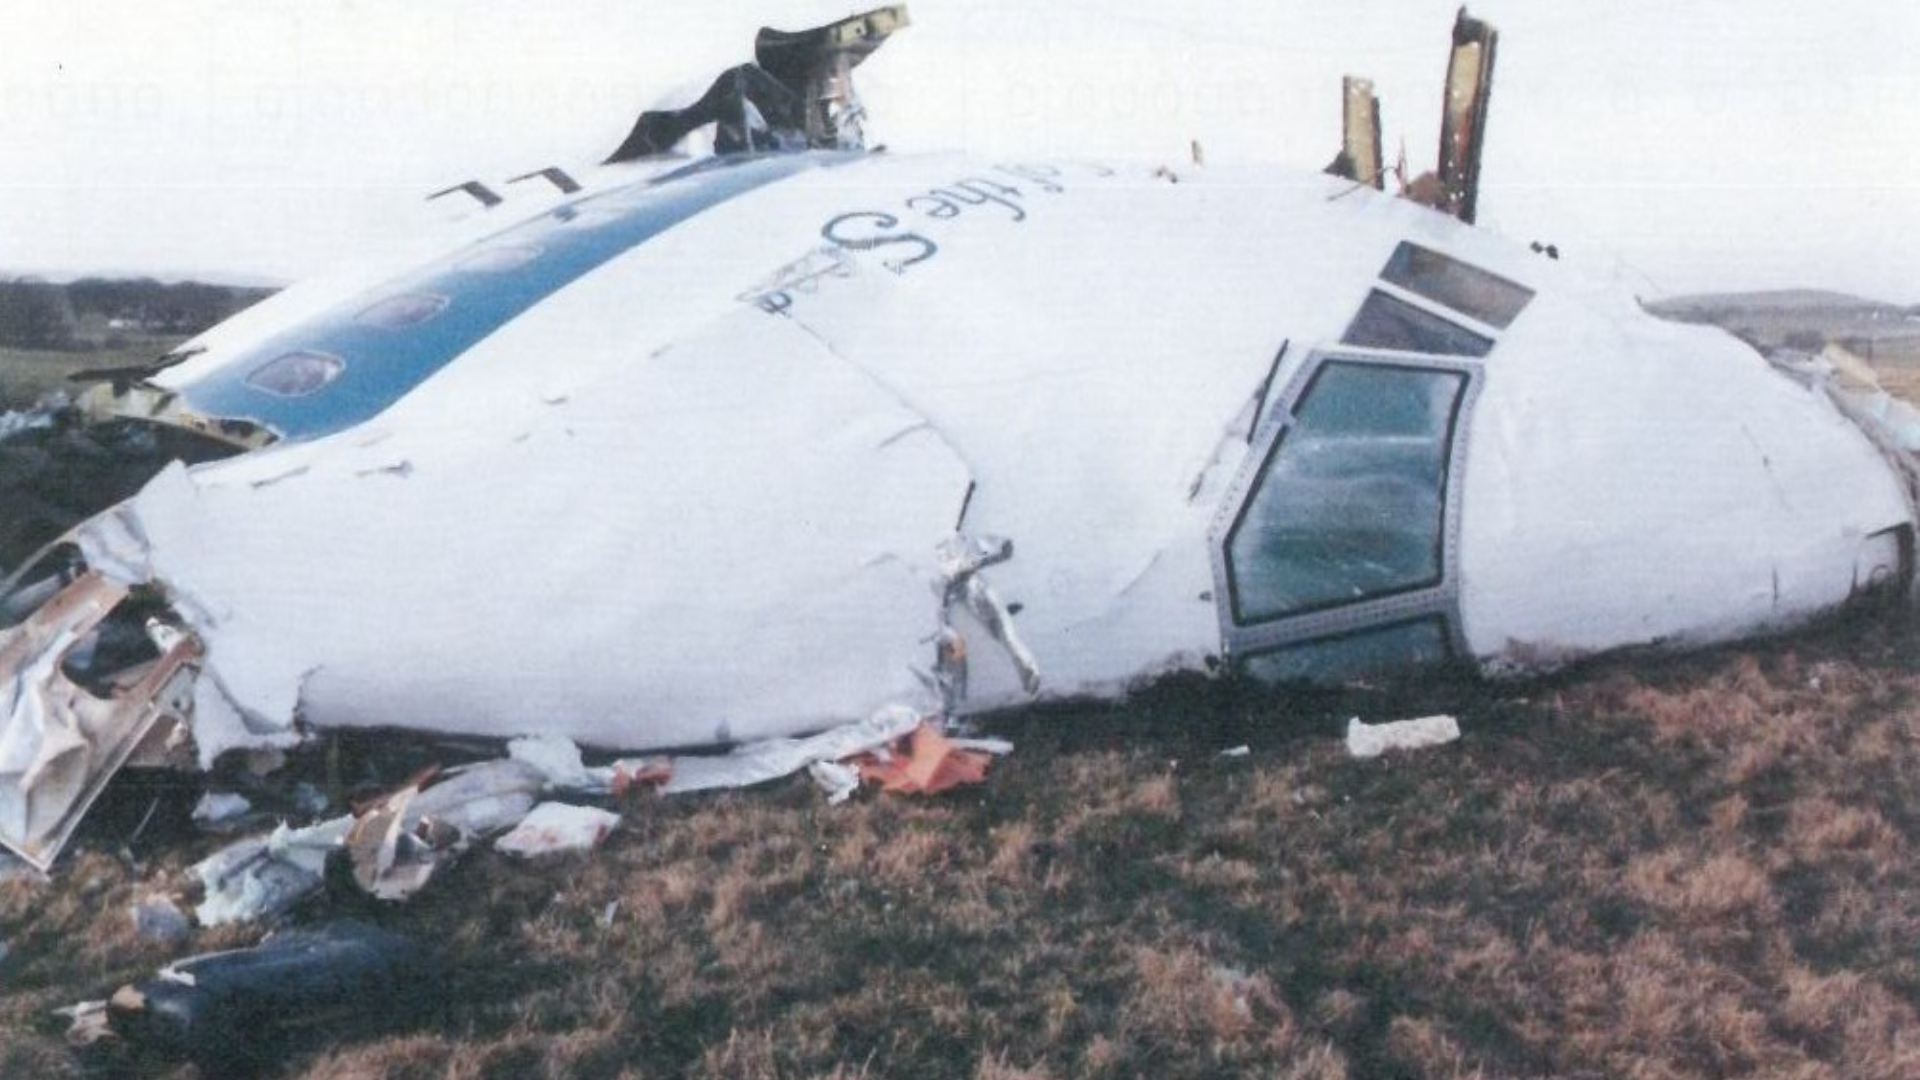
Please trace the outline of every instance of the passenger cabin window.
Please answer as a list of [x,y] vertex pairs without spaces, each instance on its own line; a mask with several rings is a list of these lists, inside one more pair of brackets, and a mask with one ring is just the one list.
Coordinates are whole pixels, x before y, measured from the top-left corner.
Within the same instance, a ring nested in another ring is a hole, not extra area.
[[343,361],[329,354],[307,351],[300,351],[281,355],[249,373],[243,381],[250,386],[281,397],[302,397],[317,392],[335,379],[345,367]]
[[1398,245],[1381,274],[1383,280],[1498,329],[1507,328],[1533,297],[1532,290],[1432,250],[1403,241]]
[[1491,351],[1493,341],[1377,289],[1372,290],[1343,336],[1343,343],[1354,346],[1453,356],[1484,357]]
[[1234,622],[1245,625],[1440,585],[1442,579],[1447,474],[1456,419],[1468,379],[1462,372],[1330,360],[1320,368],[1292,411],[1293,417],[1254,479],[1251,494],[1226,538],[1225,553]]
[[449,305],[449,298],[441,295],[420,293],[416,294],[409,293],[392,296],[379,301],[360,312],[355,318],[357,322],[386,329],[402,329],[422,324],[437,315]]

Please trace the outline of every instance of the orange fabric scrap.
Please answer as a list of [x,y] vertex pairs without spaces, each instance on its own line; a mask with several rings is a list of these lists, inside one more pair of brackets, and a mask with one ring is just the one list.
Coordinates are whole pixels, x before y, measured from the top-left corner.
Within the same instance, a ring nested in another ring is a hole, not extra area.
[[863,780],[879,783],[884,790],[901,793],[933,794],[961,785],[983,782],[991,756],[985,753],[958,748],[931,723],[923,723],[894,746],[892,755],[885,760],[873,755],[864,755],[854,761]]

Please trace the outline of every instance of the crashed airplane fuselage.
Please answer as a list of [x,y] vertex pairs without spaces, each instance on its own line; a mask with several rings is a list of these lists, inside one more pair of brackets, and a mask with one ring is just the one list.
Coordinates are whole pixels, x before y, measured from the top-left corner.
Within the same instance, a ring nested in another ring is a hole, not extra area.
[[[1899,464],[1829,398],[1721,332],[1656,321],[1606,281],[1363,183],[1278,169],[1164,168],[810,150],[604,166],[517,221],[510,200],[450,250],[409,272],[292,289],[194,341],[184,359],[121,395],[118,411],[265,447],[193,468],[176,466],[70,535],[89,575],[164,606],[154,625],[197,641],[189,726],[200,754],[295,738],[303,726],[379,725],[501,737],[544,731],[624,749],[723,743],[823,728],[901,701],[975,712],[1045,695],[1115,694],[1159,672],[1231,668],[1265,680],[1336,679],[1455,663],[1504,675],[1624,646],[1699,644],[1784,627],[1911,578],[1913,513]],[[61,662],[47,643],[1,673],[0,777],[61,746],[45,691]]]

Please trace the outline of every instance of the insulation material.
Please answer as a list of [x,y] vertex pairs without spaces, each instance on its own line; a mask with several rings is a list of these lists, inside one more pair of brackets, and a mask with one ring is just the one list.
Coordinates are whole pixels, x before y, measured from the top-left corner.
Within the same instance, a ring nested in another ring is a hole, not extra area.
[[619,815],[604,810],[547,801],[538,805],[514,828],[494,842],[495,849],[507,854],[523,857],[586,851],[596,847],[619,822]]

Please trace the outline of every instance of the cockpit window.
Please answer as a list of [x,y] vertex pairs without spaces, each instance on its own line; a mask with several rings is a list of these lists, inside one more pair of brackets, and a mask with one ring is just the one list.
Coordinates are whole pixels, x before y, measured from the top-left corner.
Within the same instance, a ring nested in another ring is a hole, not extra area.
[[1506,329],[1533,297],[1532,290],[1432,250],[1403,241],[1398,245],[1381,274],[1383,280],[1459,312],[1494,328]]
[[361,311],[355,318],[357,322],[386,329],[402,329],[423,323],[437,315],[449,305],[449,297],[423,293],[407,293],[386,298]]
[[1451,656],[1446,620],[1437,615],[1299,643],[1246,657],[1245,669],[1253,678],[1266,683],[1309,682],[1330,684],[1377,677],[1390,672],[1432,668],[1447,662]]
[[1233,620],[1246,625],[1440,585],[1444,572],[1443,544],[1449,460],[1459,406],[1469,380],[1465,372],[1330,360],[1315,374],[1253,483],[1252,493],[1226,539],[1225,551]]
[[307,351],[299,351],[281,355],[251,372],[244,378],[247,385],[283,397],[302,397],[317,392],[335,379],[345,367],[343,361],[329,354]]
[[1372,291],[1343,335],[1342,342],[1353,346],[1450,356],[1485,357],[1491,350],[1493,341],[1377,289]]

